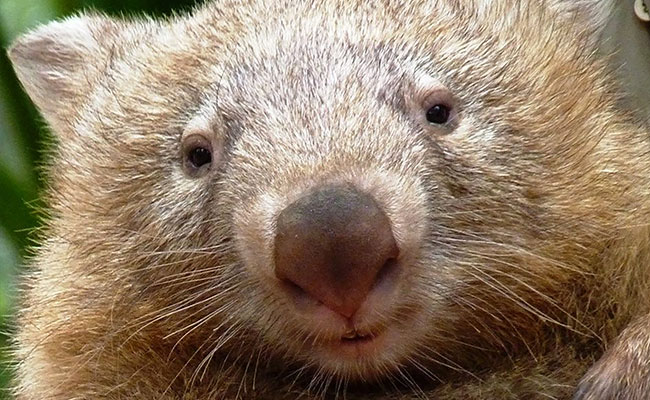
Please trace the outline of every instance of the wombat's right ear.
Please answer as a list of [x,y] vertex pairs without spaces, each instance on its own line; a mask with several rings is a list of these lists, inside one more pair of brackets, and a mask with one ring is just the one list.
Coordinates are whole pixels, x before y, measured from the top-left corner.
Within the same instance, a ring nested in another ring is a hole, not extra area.
[[559,13],[559,17],[571,23],[582,25],[582,31],[586,32],[591,35],[592,41],[597,41],[607,22],[613,13],[616,2],[616,0],[545,0],[553,9]]
[[68,131],[78,109],[79,104],[93,87],[111,62],[111,55],[115,50],[125,24],[100,15],[83,15],[68,18],[61,21],[50,23],[18,38],[8,53],[18,77],[28,94],[55,131],[60,134]]

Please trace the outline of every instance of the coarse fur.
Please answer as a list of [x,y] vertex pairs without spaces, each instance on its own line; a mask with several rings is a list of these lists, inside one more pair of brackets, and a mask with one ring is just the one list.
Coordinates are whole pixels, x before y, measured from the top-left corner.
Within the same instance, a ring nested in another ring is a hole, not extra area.
[[[83,14],[41,27],[17,40],[9,53],[20,79],[58,138],[48,166],[48,219],[25,280],[14,347],[19,363],[15,391],[17,399],[292,399],[296,398],[471,399],[645,399],[650,385],[649,259],[650,149],[647,130],[616,106],[616,89],[595,45],[608,6],[601,1],[538,0],[291,1],[216,1],[167,20],[119,20],[96,14]],[[278,286],[273,271],[274,223],[281,209],[315,188],[329,184],[347,184],[372,195],[388,216],[400,250],[399,277],[393,291],[380,298],[370,297],[356,324],[382,339],[374,353],[348,357],[332,350],[344,332],[338,319],[300,312]],[[182,144],[191,134],[205,135],[213,146],[213,160],[208,170],[194,175],[184,166]],[[453,107],[452,121],[442,126],[428,124],[424,117],[428,103],[441,97]]]

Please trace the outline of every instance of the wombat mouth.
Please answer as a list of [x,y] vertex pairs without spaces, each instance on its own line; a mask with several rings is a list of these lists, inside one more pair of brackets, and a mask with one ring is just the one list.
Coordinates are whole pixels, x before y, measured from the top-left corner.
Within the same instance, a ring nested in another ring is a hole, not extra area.
[[352,339],[342,339],[337,345],[330,348],[330,356],[337,360],[345,364],[352,363],[356,365],[359,363],[373,363],[373,360],[382,359],[381,355],[385,349],[385,341],[382,336],[366,336]]
[[369,361],[379,356],[384,351],[386,343],[385,339],[386,333],[383,331],[351,329],[343,335],[337,340],[335,339],[325,344],[326,353],[329,353],[329,357],[332,357],[340,362],[345,362],[344,360],[356,362],[363,360]]
[[351,330],[341,337],[341,341],[344,343],[354,343],[365,342],[370,341],[374,339],[374,335],[371,333],[360,333],[355,330]]

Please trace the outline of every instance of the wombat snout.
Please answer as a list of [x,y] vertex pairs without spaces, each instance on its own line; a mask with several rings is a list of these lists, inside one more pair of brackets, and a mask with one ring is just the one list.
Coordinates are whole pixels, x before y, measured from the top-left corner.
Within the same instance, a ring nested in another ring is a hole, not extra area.
[[368,295],[379,282],[393,276],[389,270],[396,268],[399,249],[393,235],[389,218],[372,196],[361,192],[351,186],[325,186],[303,196],[281,211],[277,220],[274,254],[275,274],[279,279],[298,289],[344,317],[351,318],[364,302]]

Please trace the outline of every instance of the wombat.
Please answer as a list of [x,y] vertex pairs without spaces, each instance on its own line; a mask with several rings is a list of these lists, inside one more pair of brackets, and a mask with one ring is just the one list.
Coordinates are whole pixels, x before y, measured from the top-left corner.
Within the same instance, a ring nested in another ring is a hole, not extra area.
[[19,38],[8,52],[20,79],[57,138],[46,167],[48,215],[24,281],[15,344],[18,365],[15,392],[18,399],[286,399],[305,398],[394,399],[647,399],[650,388],[650,230],[650,148],[647,128],[617,106],[621,96],[596,45],[609,4],[595,0],[262,1],[216,1],[168,19],[116,19],[90,12],[45,25]]

